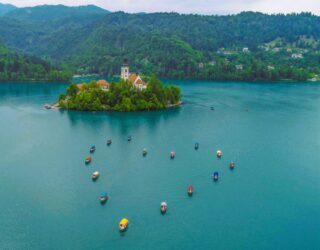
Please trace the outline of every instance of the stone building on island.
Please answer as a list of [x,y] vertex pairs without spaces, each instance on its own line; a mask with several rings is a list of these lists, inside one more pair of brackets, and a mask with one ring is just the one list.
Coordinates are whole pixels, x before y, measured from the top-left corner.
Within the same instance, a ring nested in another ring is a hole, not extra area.
[[[133,86],[140,90],[146,89],[147,88],[147,84],[141,77],[139,73],[130,73],[127,59],[125,59],[123,64],[121,68],[121,79],[122,79],[129,82],[129,83],[133,84]],[[99,80],[95,83],[104,91],[109,91],[110,83],[105,80],[101,80],[103,79]],[[81,91],[85,88],[86,84],[84,83],[80,83],[76,85],[79,91]]]
[[129,68],[128,60],[126,59],[125,59],[123,64],[121,68],[121,79],[122,79],[129,82],[133,84],[137,89],[142,90],[147,88],[147,84],[148,83],[144,82],[139,73],[130,73]]

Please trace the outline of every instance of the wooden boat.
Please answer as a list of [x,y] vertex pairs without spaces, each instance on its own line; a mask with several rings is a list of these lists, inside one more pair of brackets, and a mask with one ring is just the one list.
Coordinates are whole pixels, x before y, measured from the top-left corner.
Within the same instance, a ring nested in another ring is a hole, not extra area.
[[90,163],[92,159],[91,156],[88,156],[87,158],[86,156],[85,163],[88,164]]
[[171,151],[170,156],[171,159],[174,159],[175,157],[175,152],[173,151]]
[[219,173],[218,172],[214,172],[213,175],[213,179],[214,181],[218,181],[219,177]]
[[95,152],[96,148],[94,145],[90,148],[90,153],[91,153]]
[[94,181],[98,179],[100,175],[101,174],[97,171],[95,171],[92,175],[92,180]]
[[126,218],[124,218],[120,221],[119,226],[119,230],[122,232],[126,230],[129,224],[129,220]]
[[221,150],[217,150],[217,154],[216,152],[218,158],[221,158],[222,156],[222,151]]
[[101,204],[107,203],[105,202],[108,200],[108,196],[106,192],[102,192],[100,196],[100,200]]
[[235,165],[236,164],[232,161],[229,166],[230,166],[230,169],[234,169]]
[[160,206],[160,210],[162,214],[165,214],[167,210],[167,203],[165,202],[161,202]]
[[108,146],[112,144],[112,139],[108,139],[107,142],[107,144]]
[[193,195],[193,192],[194,190],[192,185],[189,185],[188,188],[188,195],[191,196]]
[[144,148],[142,153],[144,157],[145,156],[146,156],[148,152],[147,149]]

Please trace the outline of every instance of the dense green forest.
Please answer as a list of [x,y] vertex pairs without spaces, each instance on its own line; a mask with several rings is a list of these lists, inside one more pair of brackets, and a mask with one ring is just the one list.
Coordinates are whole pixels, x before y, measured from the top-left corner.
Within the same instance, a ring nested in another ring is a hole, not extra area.
[[101,89],[99,85],[94,81],[88,84],[82,84],[81,90],[76,84],[71,84],[67,89],[67,93],[60,96],[59,101],[59,105],[61,108],[68,109],[86,111],[122,111],[120,112],[136,111],[153,110],[164,109],[170,106],[179,104],[181,96],[180,89],[174,86],[164,86],[154,75],[150,80],[147,88],[143,90],[139,90],[131,83],[123,80],[118,83],[111,83],[108,91]]
[[307,13],[285,15],[281,14],[273,15],[251,12],[245,12],[235,15],[218,16],[188,15],[173,13],[129,14],[121,12],[111,13],[95,6],[71,7],[46,5],[29,8],[16,9],[0,17],[0,36],[10,48],[43,58],[55,62],[67,64],[74,73],[79,74],[94,73],[111,76],[118,73],[123,59],[128,57],[132,71],[142,72],[146,74],[155,73],[161,77],[174,78],[188,78],[222,80],[271,80],[275,81],[284,79],[303,80],[311,78],[317,78],[320,73],[320,17]]
[[8,50],[5,46],[0,43],[0,81],[23,81],[28,80],[37,81],[41,80],[48,81],[70,81],[72,76],[71,72],[66,70],[62,70],[57,67],[51,65],[43,60],[33,56],[28,56],[17,53],[13,53]]
[[2,16],[8,13],[17,8],[17,7],[14,6],[10,4],[4,4],[0,3],[0,16]]

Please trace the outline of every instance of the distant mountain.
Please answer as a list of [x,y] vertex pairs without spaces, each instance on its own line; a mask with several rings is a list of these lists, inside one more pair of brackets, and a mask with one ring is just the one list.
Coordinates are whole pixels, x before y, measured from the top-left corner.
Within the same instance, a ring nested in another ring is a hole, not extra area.
[[16,6],[9,4],[4,4],[0,3],[0,16],[2,16],[17,8]]
[[0,36],[10,48],[21,50],[27,53],[59,62],[66,63],[79,73],[101,73],[109,75],[118,74],[120,65],[125,56],[129,59],[132,70],[147,73],[156,72],[160,77],[246,80],[306,79],[313,74],[320,74],[320,17],[307,13],[284,15],[270,15],[252,12],[244,12],[236,15],[218,16],[184,15],[173,13],[129,14],[122,12],[111,13],[95,6],[73,7],[45,5],[31,8],[24,8],[15,10],[0,20]]
[[[93,5],[74,7],[69,7],[61,5],[43,5],[34,7],[20,8],[13,11],[1,18],[0,19],[0,37],[9,47],[40,56],[44,56],[52,54],[57,47],[55,46],[48,46],[53,38],[59,39],[58,49],[64,54],[64,48],[68,49],[73,46],[73,40],[79,38],[83,39],[82,29],[99,20],[105,15],[110,12]],[[42,47],[43,44],[47,53],[32,53],[37,50],[36,46]],[[77,31],[71,39],[65,39],[64,37],[76,30]]]
[[58,22],[62,24],[61,20],[70,20],[70,18],[77,18],[80,22],[80,18],[86,19],[87,16],[91,16],[95,15],[99,17],[110,12],[108,11],[93,5],[82,6],[76,7],[70,7],[62,5],[41,5],[41,6],[21,8],[15,10],[10,12],[6,17],[14,19],[22,22],[31,23],[29,24],[41,23],[41,24],[45,23],[49,25]]

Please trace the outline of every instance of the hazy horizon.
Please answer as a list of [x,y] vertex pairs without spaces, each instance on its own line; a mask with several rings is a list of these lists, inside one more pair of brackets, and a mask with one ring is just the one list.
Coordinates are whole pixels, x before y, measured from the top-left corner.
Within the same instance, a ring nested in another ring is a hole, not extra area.
[[54,0],[28,0],[24,1],[14,0],[8,0],[6,1],[0,1],[3,4],[11,4],[20,7],[32,7],[40,5],[60,5],[73,6],[94,5],[113,12],[118,11],[122,11],[130,13],[135,13],[144,12],[148,13],[159,12],[177,12],[183,14],[197,14],[212,15],[216,14],[220,15],[235,14],[245,11],[254,11],[269,14],[276,14],[281,13],[286,14],[293,13],[310,12],[317,15],[320,14],[320,0],[307,0],[303,2],[295,3],[291,1],[287,0],[280,1],[272,0],[226,0],[222,3],[218,0],[199,0],[196,2],[192,0],[164,0],[160,2],[152,0],[138,0],[134,1],[126,0],[119,0],[115,2],[102,0],[81,0],[74,4],[74,1],[68,0],[62,0],[58,1]]

